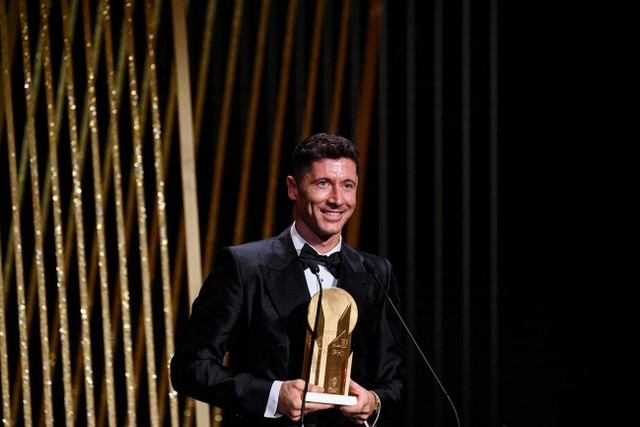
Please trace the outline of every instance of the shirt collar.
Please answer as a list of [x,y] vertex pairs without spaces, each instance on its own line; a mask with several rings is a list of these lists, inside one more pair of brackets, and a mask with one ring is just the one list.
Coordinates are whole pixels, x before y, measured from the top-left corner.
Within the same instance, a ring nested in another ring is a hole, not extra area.
[[[295,227],[295,220],[290,229],[292,240],[295,248],[298,254],[299,255],[305,243],[310,245],[309,246],[313,248],[313,246],[306,241],[297,231]],[[341,249],[342,241],[342,237],[340,234],[340,239],[337,245],[329,251],[323,255],[330,255],[335,252],[339,252]]]

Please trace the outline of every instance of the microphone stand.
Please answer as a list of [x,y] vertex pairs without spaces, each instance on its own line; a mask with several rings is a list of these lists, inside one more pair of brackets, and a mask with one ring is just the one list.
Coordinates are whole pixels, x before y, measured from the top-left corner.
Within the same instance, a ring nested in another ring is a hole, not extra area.
[[376,282],[383,292],[387,300],[390,304],[404,328],[427,365],[442,391],[451,405],[457,422],[457,426],[460,427],[460,422],[458,414],[454,404],[432,367],[404,321],[398,310],[394,304],[387,291],[382,284],[378,276],[375,268],[372,262],[368,259],[363,259],[363,265],[368,273],[374,277]]
[[299,426],[304,427],[304,422],[306,401],[311,373],[311,369],[313,357],[313,352],[317,337],[317,331],[322,301],[322,286],[319,274],[319,266],[315,261],[309,260],[307,265],[315,276],[316,276],[318,285],[318,296],[316,313],[314,323],[314,327],[312,331],[307,371],[302,399],[301,416]]

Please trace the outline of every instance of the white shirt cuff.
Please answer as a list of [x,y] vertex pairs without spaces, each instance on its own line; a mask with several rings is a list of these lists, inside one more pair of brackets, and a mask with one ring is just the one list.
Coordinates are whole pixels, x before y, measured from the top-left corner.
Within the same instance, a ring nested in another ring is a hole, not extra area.
[[271,388],[267,404],[264,415],[267,418],[278,418],[283,415],[277,413],[278,398],[280,389],[284,381],[274,381]]

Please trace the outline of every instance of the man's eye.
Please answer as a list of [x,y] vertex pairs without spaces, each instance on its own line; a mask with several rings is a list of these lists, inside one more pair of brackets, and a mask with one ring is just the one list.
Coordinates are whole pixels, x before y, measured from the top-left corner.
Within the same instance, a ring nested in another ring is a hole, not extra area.
[[329,185],[328,181],[322,180],[320,181],[318,181],[317,184],[319,187],[323,187],[323,188],[328,186]]

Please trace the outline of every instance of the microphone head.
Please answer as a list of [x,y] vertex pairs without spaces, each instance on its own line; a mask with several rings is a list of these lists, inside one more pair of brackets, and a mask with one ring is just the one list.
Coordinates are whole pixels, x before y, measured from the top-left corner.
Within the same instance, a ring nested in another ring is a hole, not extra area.
[[313,260],[309,260],[308,259],[307,264],[313,274],[318,274],[319,272],[319,267],[317,262]]
[[365,258],[363,261],[363,265],[367,272],[374,275],[376,274],[376,270],[373,264],[370,260]]

